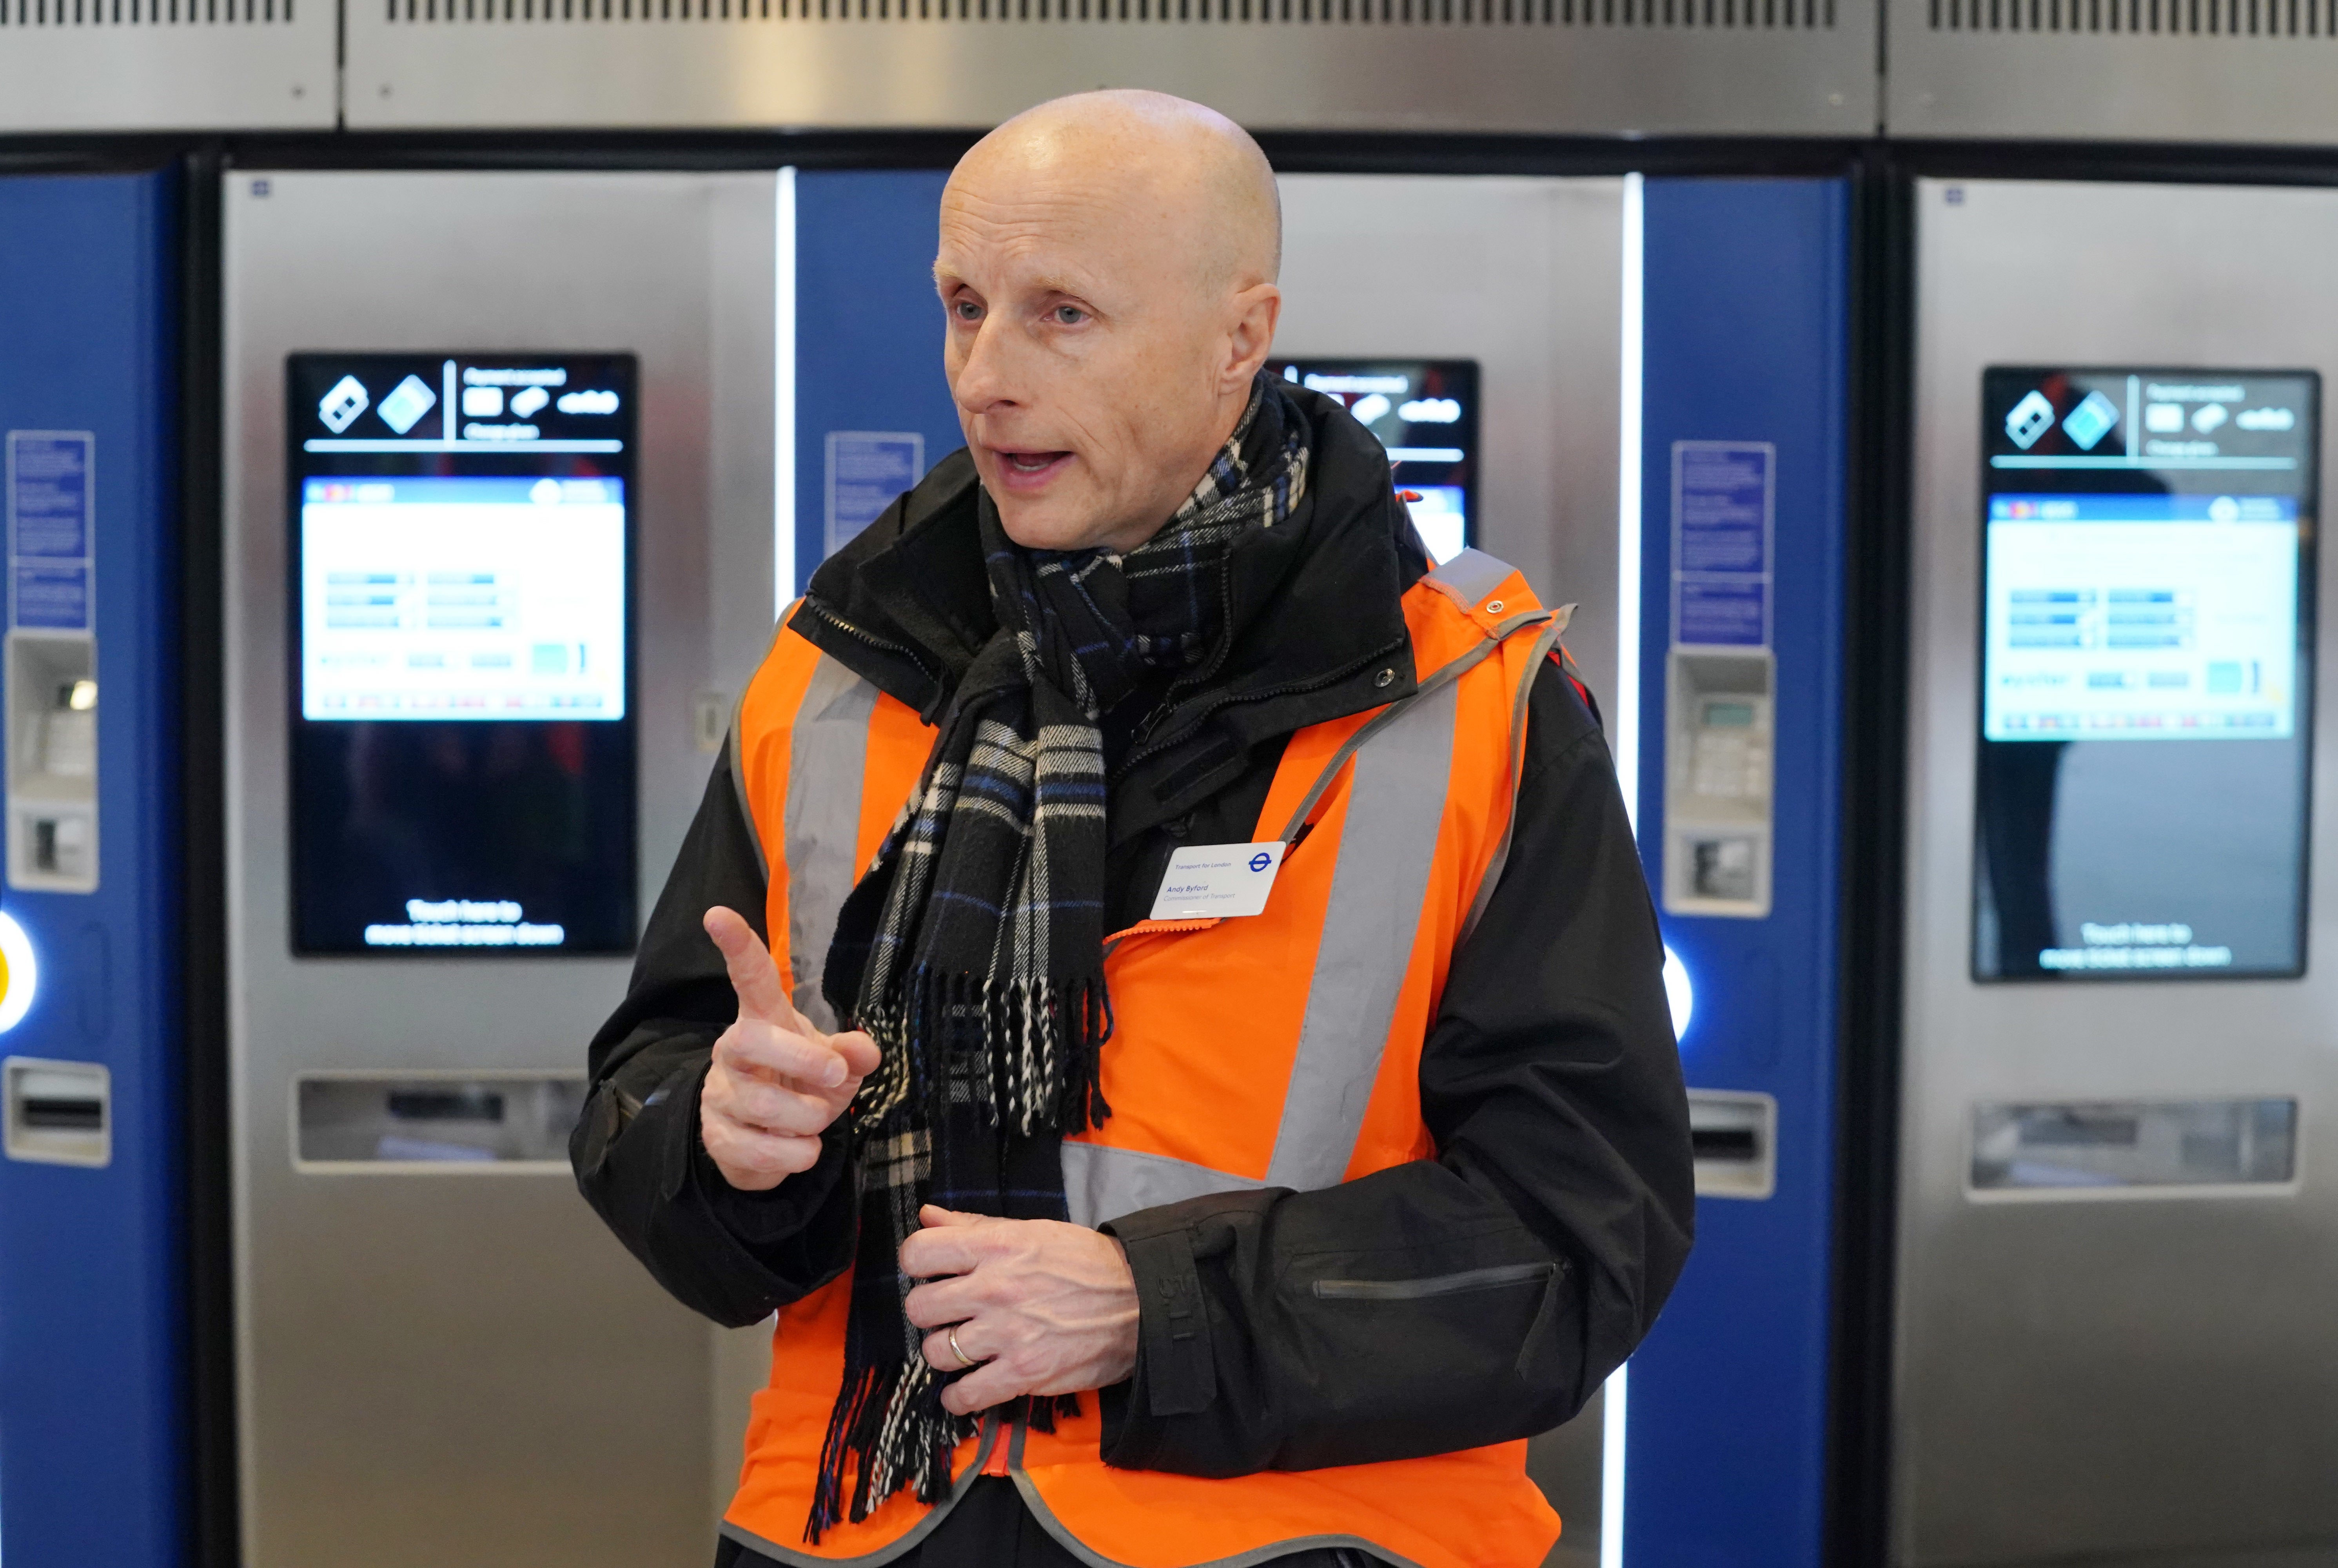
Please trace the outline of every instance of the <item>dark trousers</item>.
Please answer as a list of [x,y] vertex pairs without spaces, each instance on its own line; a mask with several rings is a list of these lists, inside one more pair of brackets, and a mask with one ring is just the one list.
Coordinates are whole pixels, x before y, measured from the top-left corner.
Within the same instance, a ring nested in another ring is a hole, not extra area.
[[[977,1479],[962,1500],[920,1544],[894,1561],[898,1568],[1086,1568],[1086,1563],[1047,1533],[1024,1505],[1011,1479],[993,1476]],[[1274,1560],[1282,1568],[1378,1568],[1380,1559],[1351,1550],[1309,1550]],[[718,1547],[714,1568],[775,1568],[773,1561],[725,1537]]]

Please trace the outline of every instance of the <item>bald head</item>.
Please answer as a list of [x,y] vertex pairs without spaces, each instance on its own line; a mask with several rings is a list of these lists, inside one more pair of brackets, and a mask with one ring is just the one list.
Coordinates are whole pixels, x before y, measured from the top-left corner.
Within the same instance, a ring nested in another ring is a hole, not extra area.
[[1006,122],[968,152],[943,193],[936,279],[949,319],[945,364],[976,464],[1011,536],[1039,547],[1133,546],[1165,523],[1232,431],[1271,345],[1279,308],[1280,208],[1272,171],[1253,140],[1219,113],[1163,93],[1113,90],[1054,100]]
[[1137,90],[1105,90],[1067,96],[1041,104],[1003,123],[969,152],[952,181],[997,171],[1052,172],[1075,181],[1114,184],[1151,205],[1169,224],[1159,238],[1193,266],[1198,284],[1212,289],[1277,282],[1281,255],[1281,203],[1272,167],[1255,141],[1230,119],[1208,107],[1161,93]]

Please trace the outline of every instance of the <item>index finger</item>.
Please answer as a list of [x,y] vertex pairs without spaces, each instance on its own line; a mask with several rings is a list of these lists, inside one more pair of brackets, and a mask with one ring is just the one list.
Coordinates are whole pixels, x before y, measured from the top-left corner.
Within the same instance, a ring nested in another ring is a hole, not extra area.
[[741,1016],[771,1023],[816,1039],[820,1036],[794,1008],[768,948],[742,916],[729,908],[718,906],[706,911],[702,926],[723,956],[728,975],[739,1000]]

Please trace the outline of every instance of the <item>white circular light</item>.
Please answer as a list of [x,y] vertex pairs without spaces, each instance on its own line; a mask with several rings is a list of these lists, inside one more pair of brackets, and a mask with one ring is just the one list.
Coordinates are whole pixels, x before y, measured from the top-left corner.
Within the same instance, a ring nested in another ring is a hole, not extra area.
[[1676,1041],[1685,1038],[1694,1012],[1694,989],[1687,969],[1677,955],[1666,945],[1663,970],[1663,981]]
[[0,991],[0,1034],[12,1029],[23,1020],[32,1005],[38,985],[38,965],[32,944],[23,928],[11,916],[0,910],[0,958],[5,958],[6,968],[5,991]]

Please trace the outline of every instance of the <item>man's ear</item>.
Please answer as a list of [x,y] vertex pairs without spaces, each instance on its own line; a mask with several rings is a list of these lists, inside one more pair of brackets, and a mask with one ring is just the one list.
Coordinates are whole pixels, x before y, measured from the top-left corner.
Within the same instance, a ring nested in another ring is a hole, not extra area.
[[1231,328],[1228,341],[1229,356],[1224,370],[1221,394],[1230,395],[1245,389],[1272,351],[1282,300],[1281,289],[1273,283],[1258,283],[1235,294],[1230,303]]

